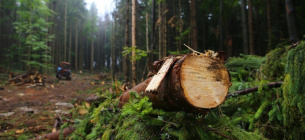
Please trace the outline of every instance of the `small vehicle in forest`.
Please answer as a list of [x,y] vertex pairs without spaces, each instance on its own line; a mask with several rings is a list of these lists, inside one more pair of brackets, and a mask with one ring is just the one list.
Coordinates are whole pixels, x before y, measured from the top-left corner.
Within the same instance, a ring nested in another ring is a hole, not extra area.
[[60,80],[65,77],[67,80],[71,80],[71,69],[70,71],[71,64],[68,62],[61,62],[60,66],[58,66],[57,70],[56,77]]

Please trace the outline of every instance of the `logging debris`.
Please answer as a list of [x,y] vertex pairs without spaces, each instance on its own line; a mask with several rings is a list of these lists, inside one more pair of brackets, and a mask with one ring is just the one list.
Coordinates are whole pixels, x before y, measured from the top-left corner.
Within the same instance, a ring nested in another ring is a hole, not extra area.
[[[29,72],[25,74],[19,75],[15,77],[10,78],[8,81],[10,85],[16,85],[16,86],[25,84],[29,83],[37,85],[44,85],[45,79],[46,81],[46,76],[41,74],[37,71],[33,72]],[[12,75],[14,74],[9,74]]]

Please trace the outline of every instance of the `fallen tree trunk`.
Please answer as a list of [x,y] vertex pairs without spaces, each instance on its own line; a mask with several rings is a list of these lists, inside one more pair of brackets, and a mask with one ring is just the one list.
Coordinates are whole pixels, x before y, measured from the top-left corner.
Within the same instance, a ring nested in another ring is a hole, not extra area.
[[[122,107],[125,103],[129,101],[130,91],[135,91],[138,93],[143,93],[143,95],[149,97],[150,101],[152,102],[154,107],[159,108],[166,110],[184,110],[192,112],[201,111],[199,110],[214,108],[218,106],[225,100],[230,85],[230,80],[229,73],[220,59],[216,58],[216,54],[209,52],[208,53],[199,55],[191,54],[185,55],[181,57],[175,57],[172,64],[168,64],[169,68],[167,72],[163,70],[167,68],[162,68],[157,64],[162,64],[166,60],[162,60],[154,64],[160,72],[154,76],[158,78],[149,78],[143,82],[129,90],[125,91],[120,98],[120,102],[119,106]],[[153,79],[157,79],[160,80],[159,86],[157,86],[156,90],[146,90],[147,87],[155,87],[148,84],[152,83],[157,84]],[[162,73],[166,73],[163,79],[159,78]]]

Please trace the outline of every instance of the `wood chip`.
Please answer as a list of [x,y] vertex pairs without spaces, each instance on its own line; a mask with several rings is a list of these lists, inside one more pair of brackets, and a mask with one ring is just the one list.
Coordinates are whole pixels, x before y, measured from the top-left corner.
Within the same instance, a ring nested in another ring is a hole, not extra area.
[[16,130],[16,133],[19,134],[24,133],[24,129],[19,129],[21,130]]

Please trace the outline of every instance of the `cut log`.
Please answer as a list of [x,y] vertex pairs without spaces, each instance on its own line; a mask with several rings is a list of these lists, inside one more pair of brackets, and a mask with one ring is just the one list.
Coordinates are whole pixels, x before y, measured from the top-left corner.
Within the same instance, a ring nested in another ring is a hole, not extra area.
[[150,92],[146,92],[145,90],[151,81],[152,77],[148,79],[136,86],[129,90],[124,92],[120,99],[120,108],[129,100],[130,91],[135,91],[138,93],[142,92],[144,96],[148,96],[154,107],[163,109],[168,110],[184,110],[193,112],[195,111],[199,111],[203,109],[207,109],[214,108],[220,105],[225,99],[230,85],[231,85],[230,80],[229,74],[226,68],[220,59],[216,58],[215,54],[209,55],[201,55],[189,54],[182,57],[178,57],[174,58],[174,64],[170,67],[168,72],[158,88],[154,94]]
[[24,75],[20,75],[15,77],[8,80],[8,82],[10,82],[23,79],[28,75],[26,74],[22,74]]

